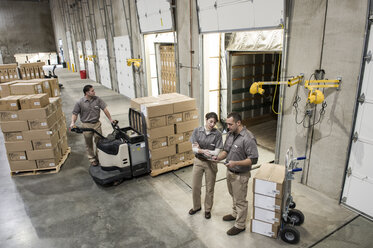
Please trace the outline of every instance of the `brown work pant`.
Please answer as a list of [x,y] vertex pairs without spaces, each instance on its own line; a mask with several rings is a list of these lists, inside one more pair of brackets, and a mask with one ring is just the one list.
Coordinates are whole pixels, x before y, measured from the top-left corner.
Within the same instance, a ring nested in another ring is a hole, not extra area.
[[194,210],[201,208],[201,197],[202,177],[205,172],[205,179],[206,189],[205,202],[204,206],[206,212],[210,212],[212,208],[214,195],[214,188],[216,179],[216,175],[218,170],[216,163],[211,161],[203,161],[197,158],[194,158],[193,175],[192,187],[193,205]]
[[[86,149],[88,158],[91,163],[94,162],[98,161],[97,155],[97,151],[96,147],[97,143],[100,138],[98,135],[92,132],[83,132],[85,140],[86,145]],[[101,128],[101,124],[102,123],[98,122],[93,124],[91,123],[82,123],[82,127],[85,128],[92,128],[97,131],[101,134],[102,132]]]
[[233,201],[233,211],[232,216],[236,218],[235,227],[242,229],[246,228],[246,222],[248,211],[248,201],[246,200],[248,187],[248,183],[250,176],[250,172],[241,173],[237,174],[231,172],[231,171],[227,170],[227,184],[229,193],[232,197]]

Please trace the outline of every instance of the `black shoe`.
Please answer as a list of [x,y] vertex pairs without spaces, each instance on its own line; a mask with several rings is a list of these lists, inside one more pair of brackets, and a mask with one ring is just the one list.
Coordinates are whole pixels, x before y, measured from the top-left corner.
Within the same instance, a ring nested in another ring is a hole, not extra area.
[[193,209],[193,208],[189,210],[189,214],[192,215],[193,215],[202,209],[200,208],[196,210]]
[[233,215],[229,214],[227,216],[226,214],[223,218],[223,221],[231,221],[236,220],[235,216],[234,218]]
[[210,219],[211,217],[211,212],[205,212],[205,217],[206,219]]
[[241,229],[234,226],[232,228],[227,231],[227,234],[231,236],[233,236],[239,234],[241,232],[245,231],[245,228]]

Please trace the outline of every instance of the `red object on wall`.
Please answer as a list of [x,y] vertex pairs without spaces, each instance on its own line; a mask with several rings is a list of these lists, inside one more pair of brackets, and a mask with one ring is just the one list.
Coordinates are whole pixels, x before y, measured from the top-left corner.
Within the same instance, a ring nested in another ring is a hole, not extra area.
[[80,75],[81,79],[86,79],[86,70],[80,70]]

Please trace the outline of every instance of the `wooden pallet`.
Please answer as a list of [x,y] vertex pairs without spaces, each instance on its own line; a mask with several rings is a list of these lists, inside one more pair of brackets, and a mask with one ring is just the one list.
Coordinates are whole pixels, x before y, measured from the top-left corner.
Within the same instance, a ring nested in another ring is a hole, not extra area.
[[69,146],[66,152],[62,157],[58,165],[53,167],[45,168],[40,168],[27,170],[11,171],[11,176],[23,176],[34,175],[47,174],[58,173],[68,157],[71,152],[71,148]]
[[189,166],[193,164],[193,159],[189,160],[186,160],[186,161],[175,164],[173,164],[169,166],[159,169],[152,169],[152,170],[150,174],[153,177],[157,176],[164,173],[171,171],[174,171],[180,169],[180,168]]

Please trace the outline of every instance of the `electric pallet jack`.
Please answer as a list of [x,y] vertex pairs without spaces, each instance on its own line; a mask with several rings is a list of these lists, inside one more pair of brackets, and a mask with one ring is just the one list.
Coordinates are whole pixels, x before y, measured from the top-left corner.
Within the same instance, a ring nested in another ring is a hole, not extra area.
[[140,132],[147,128],[144,126],[140,129],[138,123],[146,125],[142,120],[142,114],[130,108],[129,116],[130,123],[134,124],[134,128],[130,127],[120,128],[117,121],[112,124],[113,132],[106,137],[105,137],[92,128],[73,127],[70,131],[78,133],[88,132],[95,132],[100,138],[97,144],[97,154],[99,162],[99,165],[95,166],[90,166],[89,171],[90,175],[97,184],[105,186],[117,185],[127,179],[147,174],[150,172],[149,155],[147,140],[146,134]]

